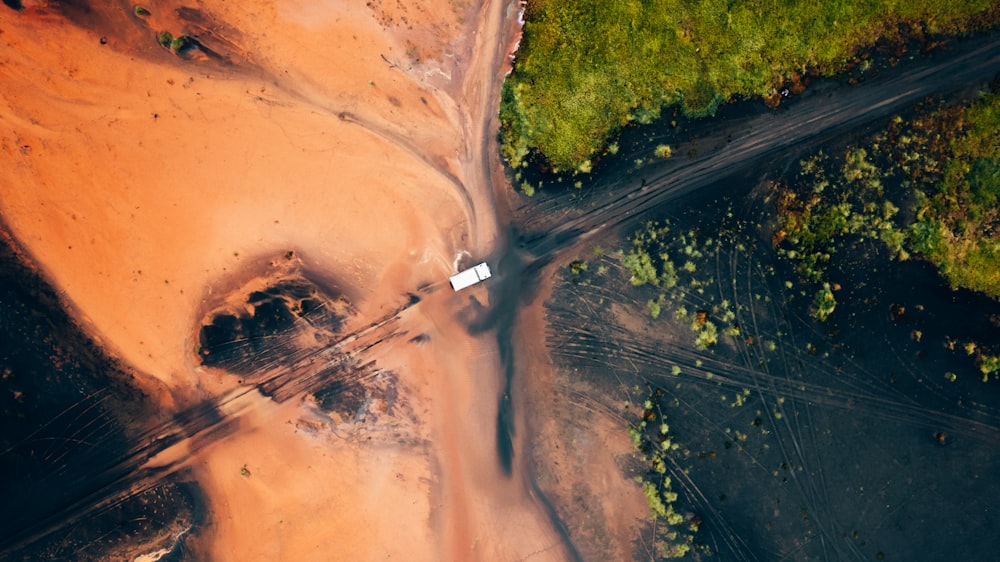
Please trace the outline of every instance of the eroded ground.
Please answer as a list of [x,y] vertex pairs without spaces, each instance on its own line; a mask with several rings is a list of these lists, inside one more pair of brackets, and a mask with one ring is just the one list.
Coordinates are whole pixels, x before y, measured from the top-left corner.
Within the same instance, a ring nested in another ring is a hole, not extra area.
[[[502,391],[494,337],[469,335],[466,325],[489,302],[484,290],[456,296],[443,282],[456,266],[492,252],[497,238],[492,175],[496,165],[492,113],[514,35],[516,3],[467,4],[442,0],[416,5],[387,2],[362,5],[216,2],[94,5],[29,2],[0,10],[4,79],[0,100],[3,154],[9,163],[0,194],[3,224],[45,273],[83,327],[128,370],[165,419],[203,402],[215,404],[206,415],[233,419],[222,437],[198,434],[162,451],[149,464],[185,471],[204,493],[206,521],[186,537],[186,555],[206,559],[508,559],[565,557],[559,534],[523,479],[504,477],[494,447],[497,395]],[[351,377],[338,389],[330,379],[265,396],[256,387],[271,369],[285,368],[282,381],[310,379],[315,361],[349,362]],[[222,325],[250,344],[238,361],[203,361],[220,342],[204,338],[203,327],[229,315]],[[374,325],[364,357],[343,337]],[[143,547],[115,545],[101,556],[133,558]],[[151,559],[172,548],[169,539],[146,546]],[[331,344],[345,346],[318,358],[310,354]],[[279,366],[285,352],[297,360]],[[314,323],[316,308],[329,314]]]

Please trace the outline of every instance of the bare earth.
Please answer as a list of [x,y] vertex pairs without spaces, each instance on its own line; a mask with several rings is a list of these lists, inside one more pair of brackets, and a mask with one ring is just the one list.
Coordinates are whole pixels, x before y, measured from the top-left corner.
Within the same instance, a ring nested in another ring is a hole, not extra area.
[[[136,16],[129,5],[56,8],[28,1],[23,12],[0,7],[0,132],[6,168],[0,187],[0,218],[46,272],[84,326],[113,354],[133,367],[137,383],[161,402],[164,415],[238,386],[237,377],[199,365],[198,330],[208,305],[255,278],[264,278],[292,250],[305,267],[329,274],[353,299],[359,324],[383,317],[422,284],[441,284],[454,270],[456,256],[486,257],[498,240],[493,196],[492,117],[509,50],[516,39],[516,2],[493,1],[482,5],[436,0],[411,5],[385,0],[363,4],[247,1],[243,2],[150,3],[148,16]],[[404,329],[429,336],[420,344],[393,343],[376,353],[382,376],[394,376],[400,397],[392,411],[373,403],[362,421],[327,416],[306,399],[276,403],[254,393],[228,407],[239,414],[239,430],[222,441],[188,452],[188,465],[207,496],[210,524],[187,543],[197,557],[216,560],[470,560],[563,559],[568,555],[548,516],[520,478],[501,476],[493,440],[500,380],[495,340],[471,337],[456,319],[471,295],[485,302],[482,289],[456,296],[445,284],[402,317]],[[158,31],[194,35],[202,47],[180,56],[156,43]]]

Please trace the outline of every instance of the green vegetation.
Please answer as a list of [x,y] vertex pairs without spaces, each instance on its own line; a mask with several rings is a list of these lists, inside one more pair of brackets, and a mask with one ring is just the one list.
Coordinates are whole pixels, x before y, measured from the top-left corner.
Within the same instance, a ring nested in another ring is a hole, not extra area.
[[672,155],[672,148],[668,145],[658,145],[654,151],[655,155],[662,158],[670,158]]
[[991,374],[995,376],[1000,372],[1000,357],[991,355],[986,355],[980,357],[980,363],[979,367],[983,377],[983,381],[986,382]]
[[150,11],[143,7],[138,5],[134,6],[134,13],[136,16],[143,17],[151,15]]
[[718,340],[718,334],[714,324],[710,323],[707,323],[704,329],[700,330],[696,338],[696,346],[698,349],[705,350],[717,344]]
[[678,280],[676,269],[667,252],[667,245],[671,241],[668,237],[670,230],[669,224],[663,224],[649,222],[644,230],[638,232],[631,238],[632,246],[628,254],[624,255],[622,263],[631,274],[630,281],[632,285],[639,286],[650,284],[664,289],[668,289],[676,285]]
[[760,0],[736,3],[706,0],[529,0],[525,12],[524,34],[513,72],[505,83],[500,111],[503,155],[512,167],[519,167],[533,150],[559,170],[587,169],[593,157],[600,154],[610,134],[630,122],[647,123],[658,117],[663,107],[676,105],[688,116],[707,116],[728,99],[762,96],[779,102],[779,89],[788,84],[792,91],[800,91],[806,74],[834,74],[844,69],[853,55],[882,37],[892,41],[938,33],[952,34],[988,26],[999,17],[990,0],[976,0],[912,2],[906,0],[821,2]]
[[811,316],[818,321],[825,322],[829,316],[836,308],[836,301],[829,283],[823,283],[822,287],[818,290],[814,298],[813,305],[811,312]]
[[[913,119],[894,118],[885,129],[861,146],[849,147],[839,159],[821,153],[800,162],[798,174],[774,185],[777,226],[772,238],[780,256],[792,261],[802,279],[817,288],[809,312],[817,321],[825,321],[836,309],[834,294],[838,287],[830,278],[843,274],[830,265],[844,260],[843,254],[869,240],[888,250],[898,261],[917,257],[933,263],[950,286],[976,291],[1000,300],[1000,98],[997,93],[983,93],[977,100],[953,107],[935,106],[921,109]],[[984,381],[1000,376],[1000,361],[995,343],[967,341],[960,350],[973,359]],[[913,330],[912,337],[918,344],[924,339],[922,330]],[[957,342],[948,339],[944,345],[953,352]],[[953,382],[958,376],[950,371],[944,377]],[[904,309],[899,307],[894,314],[902,316]]]
[[[627,253],[621,252],[621,264],[629,274],[629,282],[633,287],[650,286],[656,290],[656,295],[646,301],[650,316],[654,319],[659,318],[665,307],[673,310],[673,317],[677,320],[690,323],[690,330],[695,335],[694,346],[700,350],[708,350],[718,343],[720,334],[734,338],[740,337],[742,333],[735,321],[736,315],[728,300],[723,300],[717,304],[712,304],[713,298],[705,294],[705,288],[715,283],[711,277],[700,277],[698,264],[717,255],[718,245],[714,240],[701,238],[696,230],[673,231],[669,222],[650,221],[630,237],[631,247]],[[687,298],[695,296],[706,307],[690,313],[684,303]],[[682,266],[676,267],[674,261],[675,257],[684,261]]]
[[638,422],[629,424],[628,431],[634,447],[641,456],[643,467],[636,479],[641,485],[653,518],[657,553],[660,557],[668,559],[683,558],[694,546],[694,535],[699,527],[699,519],[692,514],[685,517],[676,511],[674,505],[679,496],[673,489],[669,468],[673,463],[673,455],[679,451],[679,446],[672,438],[661,407],[664,394],[661,389],[653,389],[644,402],[642,414]]
[[171,41],[170,45],[172,50],[178,53],[181,53],[193,46],[193,40],[189,36],[185,35],[181,35],[176,37]]
[[195,46],[195,40],[186,34],[179,35],[175,37],[172,33],[165,31],[157,34],[157,40],[160,45],[171,50],[177,54],[181,54]]
[[[1000,95],[987,93],[971,104],[929,112],[908,123],[898,118],[867,147],[850,147],[842,159],[833,159],[822,153],[801,162],[799,175],[786,185],[776,184],[778,227],[772,239],[781,255],[793,260],[804,280],[819,283],[827,278],[827,264],[849,240],[879,240],[902,261],[915,254],[935,264],[953,288],[967,288],[1000,299],[1000,154]],[[898,217],[899,208],[908,208],[907,221]],[[896,189],[886,191],[886,182],[892,182]]]
[[993,94],[982,98],[970,106],[943,110],[914,123],[909,143],[924,157],[912,161],[908,154],[896,155],[901,167],[917,188],[916,222],[909,226],[908,234],[913,249],[934,263],[954,288],[963,287],[1000,299],[1000,224],[1000,207],[996,204],[1000,198],[1000,96]]
[[903,235],[895,229],[892,220],[899,208],[884,197],[885,172],[870,162],[868,152],[863,148],[850,148],[839,165],[822,152],[800,163],[800,185],[794,190],[780,190],[777,202],[779,227],[773,238],[775,244],[787,241],[787,248],[780,248],[778,252],[797,261],[799,274],[808,281],[818,282],[824,277],[826,266],[843,236],[851,235],[882,240],[897,252],[901,252]]

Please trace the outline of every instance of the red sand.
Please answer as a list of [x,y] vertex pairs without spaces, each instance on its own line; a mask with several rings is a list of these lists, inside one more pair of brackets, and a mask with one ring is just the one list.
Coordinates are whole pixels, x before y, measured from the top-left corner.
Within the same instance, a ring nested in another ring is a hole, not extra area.
[[[233,389],[235,377],[199,366],[196,354],[198,324],[217,295],[268,271],[268,263],[293,250],[313,270],[328,272],[353,289],[361,323],[379,318],[422,283],[445,281],[460,250],[484,257],[497,241],[497,222],[491,171],[497,169],[493,113],[516,33],[516,2],[477,4],[441,0],[412,5],[383,0],[362,4],[200,1],[196,12],[179,13],[175,2],[150,3],[150,16],[136,17],[128,6],[64,12],[30,1],[22,13],[0,7],[0,147],[7,162],[0,190],[0,218],[46,273],[81,322],[109,351],[133,367],[137,383],[161,400],[165,412]],[[481,288],[457,295],[445,286],[403,315],[405,329],[431,336],[421,346],[396,343],[378,351],[378,366],[397,374],[401,406],[392,415],[375,407],[366,422],[324,418],[305,400],[277,404],[257,395],[247,397],[237,433],[192,455],[190,465],[207,498],[211,522],[191,542],[196,553],[213,560],[474,560],[563,559],[568,556],[547,515],[521,477],[502,477],[494,446],[497,399],[502,386],[494,340],[470,337],[455,318],[471,294],[486,299]],[[218,56],[179,57],[156,43],[156,32],[191,33]]]

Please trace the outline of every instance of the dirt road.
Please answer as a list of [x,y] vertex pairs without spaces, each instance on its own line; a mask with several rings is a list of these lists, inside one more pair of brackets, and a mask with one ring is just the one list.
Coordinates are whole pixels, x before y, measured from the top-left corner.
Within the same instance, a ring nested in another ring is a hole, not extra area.
[[[493,118],[509,50],[516,40],[516,1],[470,4],[440,1],[418,6],[373,2],[366,8],[326,4],[299,6],[268,2],[199,4],[198,10],[170,1],[136,11],[131,5],[25,3],[22,10],[0,10],[5,76],[0,95],[1,146],[11,166],[0,191],[3,225],[44,271],[83,328],[132,371],[133,382],[159,403],[158,420],[240,388],[242,378],[199,364],[199,328],[221,309],[253,310],[248,294],[305,272],[350,302],[355,314],[344,327],[346,333],[397,308],[406,294],[447,279],[459,261],[487,256],[500,240],[494,193],[499,187]],[[494,334],[470,335],[468,329],[490,297],[478,288],[463,294],[436,290],[400,321],[414,339],[394,342],[377,354],[377,375],[366,381],[364,409],[352,416],[323,410],[310,397],[278,403],[251,393],[222,415],[239,415],[236,429],[215,443],[172,447],[168,461],[184,467],[206,497],[207,524],[153,544],[120,546],[116,556],[156,555],[185,542],[187,552],[210,560],[349,559],[468,560],[563,559],[568,556],[546,510],[517,471],[508,477],[497,457],[495,423],[503,382]]]

